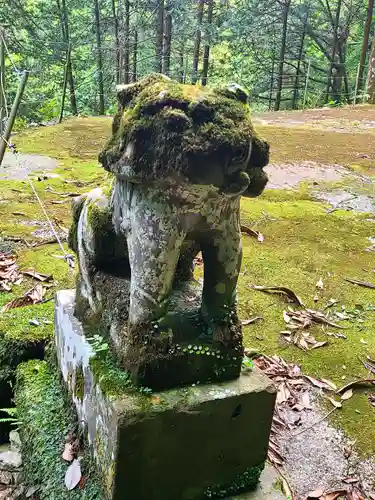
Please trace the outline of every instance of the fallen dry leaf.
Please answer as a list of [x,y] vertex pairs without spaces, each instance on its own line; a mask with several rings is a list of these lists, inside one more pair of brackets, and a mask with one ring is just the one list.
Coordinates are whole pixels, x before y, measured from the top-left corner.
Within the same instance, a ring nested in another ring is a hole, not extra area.
[[89,478],[89,476],[82,476],[78,484],[78,488],[80,489],[84,489],[86,485]]
[[330,391],[335,390],[337,389],[333,389],[333,385],[335,387],[333,383],[328,383],[328,381],[324,381],[311,376],[304,375],[304,377],[310,381],[314,386],[320,388],[320,389],[324,389]]
[[368,397],[368,399],[371,405],[375,407],[375,393],[370,393]]
[[360,379],[349,383],[342,387],[337,391],[338,394],[342,393],[351,388],[356,386],[367,385],[374,385],[375,383],[375,379]]
[[246,325],[252,324],[256,322],[265,319],[262,317],[258,316],[250,319],[242,320],[241,323],[244,326],[248,326]]
[[350,399],[353,395],[353,391],[354,390],[350,389],[346,391],[342,394],[341,398],[342,400],[346,400]]
[[341,479],[342,481],[343,482],[347,484],[352,484],[357,483],[359,482],[359,478],[355,477],[351,477],[349,476]]
[[65,484],[66,488],[70,491],[77,487],[80,481],[82,476],[81,472],[80,461],[77,459],[75,459],[68,468],[65,475]]
[[26,275],[38,280],[38,281],[45,282],[51,281],[53,277],[50,275],[43,274],[38,272],[33,269],[27,269],[23,271],[22,270],[22,274]]
[[338,401],[333,398],[328,398],[329,400],[332,404],[334,406],[337,408],[342,408],[342,403]]
[[323,342],[318,342],[312,346],[312,349],[315,349],[328,345],[328,342],[326,341],[321,341]]
[[16,298],[4,305],[1,312],[5,312],[11,309],[17,308],[24,307],[36,304],[41,302],[46,291],[46,290],[40,283],[33,288],[26,292],[23,297]]
[[282,491],[284,495],[288,498],[292,499],[294,496],[290,486],[288,482],[284,476],[282,476]]
[[280,286],[263,286],[251,285],[250,288],[255,290],[262,291],[266,293],[275,293],[283,295],[286,295],[290,302],[294,303],[302,307],[304,306],[304,305],[300,298],[290,289],[286,287]]
[[264,240],[264,235],[258,231],[251,228],[245,225],[241,224],[241,232],[242,232],[251,236],[256,237],[259,242],[263,242]]
[[338,490],[331,492],[325,494],[322,500],[336,500],[341,496],[346,495],[347,491],[342,489],[343,490]]
[[72,443],[66,443],[65,446],[62,456],[63,459],[69,462],[72,462],[74,458],[73,447]]
[[318,499],[324,495],[324,490],[323,488],[319,488],[307,494],[308,499],[310,498],[314,499]]
[[356,285],[372,289],[375,289],[375,284],[367,282],[354,279],[348,278],[344,278],[345,280],[346,281]]

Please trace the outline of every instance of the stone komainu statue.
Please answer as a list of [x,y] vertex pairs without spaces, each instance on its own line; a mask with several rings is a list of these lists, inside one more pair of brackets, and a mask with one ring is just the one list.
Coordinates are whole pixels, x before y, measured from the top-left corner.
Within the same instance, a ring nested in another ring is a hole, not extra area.
[[[131,372],[136,382],[158,389],[192,382],[234,378],[239,374],[243,353],[241,327],[236,314],[236,287],[241,264],[240,196],[259,196],[268,181],[262,169],[269,161],[269,145],[256,134],[250,116],[247,94],[236,85],[215,89],[180,84],[161,75],[151,75],[136,83],[118,88],[119,110],[114,119],[111,138],[100,155],[100,163],[114,177],[111,185],[75,199],[73,203],[73,224],[70,234],[70,245],[78,255],[79,267],[76,302],[76,314],[81,320],[94,326],[110,339],[111,350],[123,367]],[[203,253],[204,269],[203,288],[193,277],[193,262],[199,252]]]

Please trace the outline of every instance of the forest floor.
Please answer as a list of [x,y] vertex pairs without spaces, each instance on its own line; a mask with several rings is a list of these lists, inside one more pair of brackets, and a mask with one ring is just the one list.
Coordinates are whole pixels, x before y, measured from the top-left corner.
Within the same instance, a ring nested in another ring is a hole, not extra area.
[[[330,380],[339,387],[358,379],[375,378],[361,362],[375,357],[375,289],[345,281],[344,277],[375,284],[375,189],[373,179],[375,172],[375,107],[359,106],[348,108],[269,113],[254,116],[258,130],[271,144],[270,184],[260,199],[242,200],[242,223],[261,233],[265,239],[244,235],[244,260],[239,285],[239,306],[242,319],[263,318],[244,327],[245,346],[270,356],[277,354],[290,363],[297,363],[305,374]],[[297,411],[301,433],[297,438],[294,431],[281,433],[279,447],[285,462],[285,473],[297,498],[304,498],[307,492],[317,488],[339,488],[345,486],[345,477],[363,486],[368,492],[374,487],[375,465],[371,457],[375,455],[375,407],[371,404],[373,388],[354,388],[352,396],[335,409],[326,397],[311,390],[311,410]],[[97,154],[109,133],[111,120],[107,118],[78,118],[67,120],[60,125],[29,130],[12,138],[22,154],[49,156],[54,166],[44,166],[32,156],[22,157],[22,167],[27,168],[40,198],[62,238],[70,222],[70,197],[97,186],[107,176],[97,164]],[[32,247],[35,242],[42,243],[53,236],[27,181],[10,173],[10,168],[0,170],[0,251],[11,250],[16,252],[18,266],[54,276],[53,287],[47,287],[45,299],[52,298],[55,290],[74,286],[74,272],[67,265],[56,242]],[[307,351],[290,344],[280,332],[288,328],[285,319],[288,306],[281,297],[254,290],[253,285],[278,285],[290,288],[312,309],[328,312],[343,329],[313,325],[309,331],[322,346]],[[53,300],[42,304],[10,310],[0,315],[0,330],[12,336],[52,336]],[[21,284],[13,286],[12,291],[0,293],[0,307],[27,291],[33,283],[25,277]],[[333,410],[329,418],[321,418]]]

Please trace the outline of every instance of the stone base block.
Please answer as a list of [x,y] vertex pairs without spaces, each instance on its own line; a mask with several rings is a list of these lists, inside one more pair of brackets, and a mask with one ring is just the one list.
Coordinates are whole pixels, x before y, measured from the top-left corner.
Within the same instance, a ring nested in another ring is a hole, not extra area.
[[92,346],[85,338],[82,326],[73,315],[74,303],[74,293],[70,291],[58,292],[56,307],[56,331],[55,336],[58,358],[63,377],[76,407],[79,421],[85,426],[87,434],[108,499],[117,500],[200,500],[208,498],[226,498],[255,487],[265,462],[276,394],[271,381],[257,370],[241,375],[237,380],[216,384],[198,385],[149,394],[130,386],[127,376],[114,365],[108,353],[95,353]]

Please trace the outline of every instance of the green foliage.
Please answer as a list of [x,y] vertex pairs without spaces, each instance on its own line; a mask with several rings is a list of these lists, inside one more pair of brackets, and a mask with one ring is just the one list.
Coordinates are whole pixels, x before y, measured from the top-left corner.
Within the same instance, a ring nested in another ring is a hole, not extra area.
[[22,443],[22,450],[25,474],[31,484],[42,486],[37,494],[40,500],[102,500],[103,496],[95,478],[95,473],[91,459],[87,451],[81,464],[83,476],[89,476],[85,488],[68,491],[64,484],[64,477],[69,464],[63,461],[61,457],[67,435],[77,433],[76,414],[66,402],[57,371],[45,362],[37,361],[30,361],[19,366],[17,374],[17,383],[15,399],[18,417],[21,421],[20,432]]
[[8,417],[6,418],[0,418],[0,423],[9,423],[13,425],[19,426],[21,423],[19,419],[18,418],[18,411],[16,407],[12,408],[0,408],[0,413],[4,413],[8,415]]
[[[283,30],[284,3],[274,0],[215,1],[213,24],[208,22],[206,9],[201,23],[197,18],[198,1],[194,0],[175,0],[169,3],[169,12],[172,18],[172,32],[170,76],[188,83],[192,80],[194,51],[198,29],[202,37],[201,46],[208,41],[210,45],[209,85],[213,87],[235,81],[244,86],[252,94],[252,100],[258,108],[272,108],[275,99],[278,74],[281,69],[283,78],[282,107],[289,108],[293,105],[298,107],[324,104],[333,43],[334,28],[332,24],[340,0],[323,3],[318,0],[299,0],[291,3],[286,34],[286,49],[284,64],[280,67],[280,59]],[[100,30],[102,42],[99,50],[97,44],[93,6],[89,0],[71,0],[67,2],[68,40],[61,24],[63,17],[58,3],[45,0],[26,0],[22,2],[11,0],[5,2],[0,13],[0,24],[12,26],[7,32],[7,44],[16,68],[32,70],[20,111],[21,117],[29,123],[55,119],[59,113],[68,42],[72,43],[72,60],[73,76],[78,113],[88,115],[98,113],[99,91],[98,53],[102,58],[105,110],[107,114],[114,114],[117,108],[114,96],[114,86],[116,82],[116,53],[124,54],[126,50],[124,44],[126,19],[119,1],[100,3]],[[344,70],[333,82],[332,101],[347,102],[353,95],[367,12],[367,0],[353,0],[350,4],[341,1],[338,34],[338,46],[334,60],[335,70]],[[157,62],[155,54],[156,27],[154,4],[148,0],[138,0],[130,5],[130,69],[129,80],[133,80],[134,54],[137,53],[136,76],[142,77],[154,71]],[[9,104],[15,98],[18,82],[18,75],[8,57],[6,63],[6,93]],[[69,85],[65,107],[67,116],[75,111],[69,95]],[[198,80],[202,76],[203,59],[201,51],[198,67]],[[119,47],[116,49],[115,20],[119,30]],[[308,60],[312,61],[309,81],[306,87]],[[122,71],[119,84],[126,80]],[[363,99],[364,77],[360,94]]]

